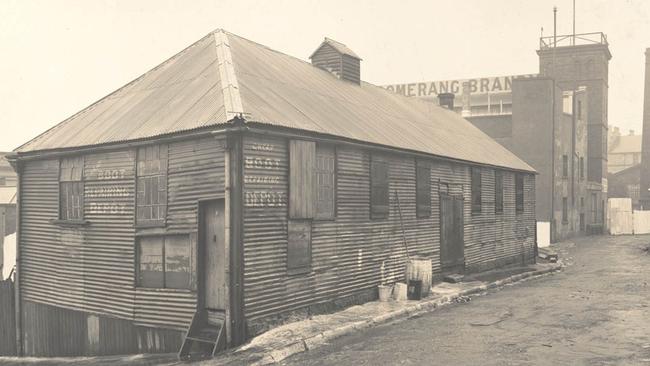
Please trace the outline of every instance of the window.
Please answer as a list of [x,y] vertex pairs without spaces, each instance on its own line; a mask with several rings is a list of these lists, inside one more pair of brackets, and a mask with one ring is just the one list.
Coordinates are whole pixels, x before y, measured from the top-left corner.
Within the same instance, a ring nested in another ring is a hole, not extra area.
[[573,96],[571,92],[565,92],[563,96],[563,113],[569,114],[573,114]]
[[418,218],[426,218],[431,216],[431,174],[430,167],[420,164],[416,164],[416,213]]
[[580,180],[583,180],[584,178],[584,157],[580,157],[579,162],[579,176]]
[[471,168],[471,213],[480,213],[481,211],[482,198],[481,197],[481,168]]
[[592,193],[592,197],[591,195],[592,201],[591,207],[592,219],[592,223],[597,223],[597,208],[598,202],[596,193]]
[[138,241],[138,286],[150,288],[160,288],[189,289],[191,280],[190,259],[190,251],[189,236],[185,235],[174,235],[172,236],[153,236],[141,237]]
[[580,197],[580,202],[581,210],[584,211],[585,205],[584,197]]
[[6,177],[0,177],[0,186],[3,186],[7,184],[6,181]]
[[563,178],[567,178],[568,176],[568,157],[566,154],[562,156],[562,176]]
[[139,226],[164,226],[167,206],[167,155],[168,157],[167,145],[155,145],[138,148],[137,156],[137,187],[136,224]]
[[316,150],[315,179],[316,184],[315,205],[315,219],[334,219],[335,215],[335,202],[336,198],[335,193],[336,176],[335,167],[335,151],[333,147],[328,147],[317,145]]
[[503,172],[495,170],[495,213],[503,213],[503,206],[504,208],[503,201],[504,192],[503,185]]
[[515,207],[516,213],[524,213],[524,176],[521,174],[515,174]]
[[84,193],[83,172],[83,157],[75,157],[61,159],[59,173],[60,173],[59,200],[59,219],[71,221],[78,220],[83,220]]
[[387,218],[389,213],[389,185],[388,162],[373,156],[371,159],[370,175],[371,193],[371,218]]
[[579,100],[577,102],[577,118],[578,120],[582,120],[582,102],[583,101]]
[[568,222],[568,202],[567,197],[563,197],[562,200],[562,222],[563,224],[567,224]]

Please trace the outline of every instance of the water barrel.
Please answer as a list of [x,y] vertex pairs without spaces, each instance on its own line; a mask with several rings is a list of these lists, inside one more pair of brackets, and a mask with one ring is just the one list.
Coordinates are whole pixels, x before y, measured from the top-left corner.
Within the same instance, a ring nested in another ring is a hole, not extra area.
[[431,259],[426,257],[411,257],[406,263],[405,278],[407,284],[412,280],[418,280],[422,281],[421,296],[424,297],[429,294],[432,282],[432,278]]

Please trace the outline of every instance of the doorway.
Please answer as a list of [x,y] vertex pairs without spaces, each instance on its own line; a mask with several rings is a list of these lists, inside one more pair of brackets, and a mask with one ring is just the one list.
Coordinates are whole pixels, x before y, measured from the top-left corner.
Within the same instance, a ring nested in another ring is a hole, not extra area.
[[199,203],[199,257],[201,280],[199,284],[200,292],[199,296],[202,307],[207,310],[222,311],[226,310],[227,296],[226,262],[225,235],[225,220],[224,199],[205,201]]
[[456,273],[460,273],[464,272],[465,263],[464,256],[463,217],[463,206],[464,201],[462,197],[454,196],[442,193],[440,195],[440,229],[441,241],[440,252],[441,270],[443,274]]

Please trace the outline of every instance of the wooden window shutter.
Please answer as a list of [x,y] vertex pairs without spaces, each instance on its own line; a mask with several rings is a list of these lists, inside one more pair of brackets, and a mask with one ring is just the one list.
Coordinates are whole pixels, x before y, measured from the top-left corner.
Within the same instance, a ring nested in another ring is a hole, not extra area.
[[482,208],[482,195],[481,168],[471,168],[471,200],[472,198],[471,207],[471,212],[475,214],[480,213]]
[[504,200],[503,202],[504,197],[503,176],[503,172],[496,170],[495,173],[495,213],[502,213],[504,206]]
[[371,172],[370,176],[371,182],[371,218],[384,218],[388,217],[389,211],[389,183],[388,162],[375,157],[371,157]]
[[431,181],[430,183],[431,175],[430,168],[423,164],[418,164],[416,168],[416,213],[418,218],[425,218],[431,216]]
[[515,205],[517,213],[524,213],[524,176],[521,174],[515,174]]
[[311,221],[307,220],[289,220],[288,224],[287,269],[289,274],[308,273],[311,269]]
[[315,142],[299,140],[290,140],[289,149],[290,160],[289,165],[289,218],[294,219],[310,219],[314,218],[314,206],[315,200],[314,196],[315,190],[314,174],[316,155]]

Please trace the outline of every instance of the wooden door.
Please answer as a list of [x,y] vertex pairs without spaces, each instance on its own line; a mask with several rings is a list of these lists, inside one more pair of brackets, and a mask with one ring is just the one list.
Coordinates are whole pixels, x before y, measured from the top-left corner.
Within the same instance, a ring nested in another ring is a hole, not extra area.
[[201,271],[203,271],[201,289],[204,308],[211,310],[224,310],[227,301],[226,296],[226,275],[225,230],[225,222],[224,199],[202,202],[200,205],[200,234],[201,256],[203,257],[198,259],[202,262]]
[[441,194],[440,199],[440,224],[441,245],[440,252],[441,268],[443,273],[458,272],[464,271],[464,251],[463,228],[463,199],[445,194]]

